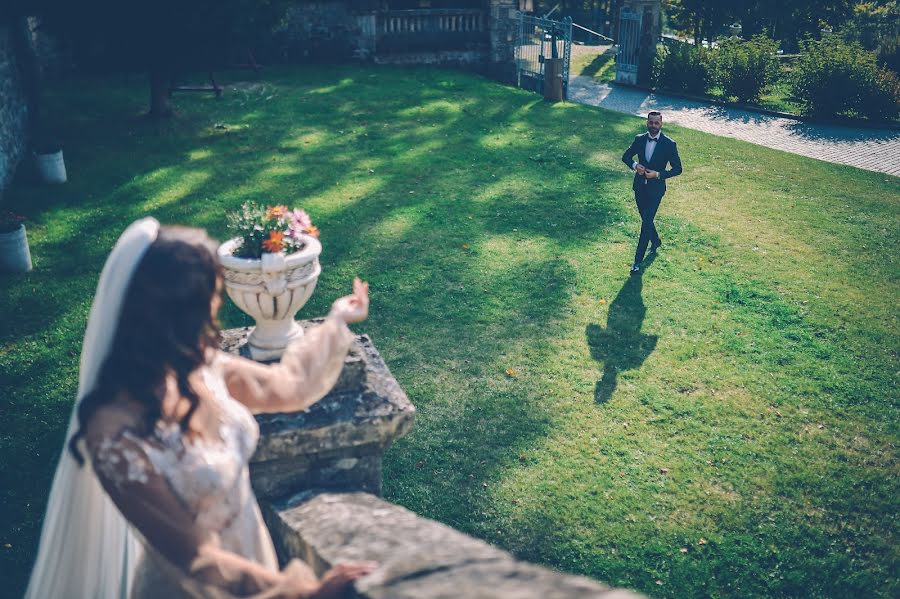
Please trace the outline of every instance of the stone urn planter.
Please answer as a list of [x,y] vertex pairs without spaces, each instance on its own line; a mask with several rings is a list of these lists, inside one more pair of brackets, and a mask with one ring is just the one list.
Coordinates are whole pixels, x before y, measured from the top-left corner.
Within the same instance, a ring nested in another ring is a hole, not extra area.
[[38,176],[42,182],[50,184],[59,184],[67,182],[67,175],[62,148],[57,144],[45,144],[40,146],[35,150],[34,159],[35,166]]
[[20,224],[14,230],[6,232],[0,232],[0,270],[8,272],[24,273],[32,270],[32,263],[24,224]]
[[270,361],[279,359],[289,343],[303,335],[303,330],[294,320],[295,315],[305,304],[314,291],[321,269],[318,258],[321,252],[321,243],[314,237],[303,234],[304,246],[302,250],[290,254],[278,253],[264,253],[260,259],[235,257],[233,253],[240,243],[240,238],[232,239],[222,244],[218,250],[220,261],[224,268],[226,292],[233,302],[256,321],[256,325],[248,339],[247,346],[251,358],[258,361]]

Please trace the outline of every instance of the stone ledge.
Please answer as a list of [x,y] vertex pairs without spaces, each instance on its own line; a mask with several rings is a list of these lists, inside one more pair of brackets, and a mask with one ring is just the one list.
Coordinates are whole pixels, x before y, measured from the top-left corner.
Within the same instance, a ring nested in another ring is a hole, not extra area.
[[[384,450],[409,431],[413,424],[415,409],[386,366],[368,336],[362,335],[356,338],[344,362],[344,367],[334,388],[321,400],[307,410],[299,412],[257,415],[261,435],[255,453],[251,460],[251,478],[255,492],[259,498],[278,497],[312,488],[326,488],[334,490],[364,490],[380,495],[381,483],[381,461]],[[222,350],[240,354],[251,328],[223,330]],[[300,321],[304,328],[316,327],[322,320]]]
[[457,599],[461,598],[530,599],[635,599],[641,596],[626,590],[610,588],[587,578],[569,575],[516,560],[508,553],[437,522],[420,517],[406,509],[386,502],[368,493],[332,493],[308,491],[279,502],[262,502],[264,514],[282,559],[299,558],[311,565],[319,575],[336,563],[354,560],[375,560],[381,565],[377,572],[357,583],[358,596],[370,599]]

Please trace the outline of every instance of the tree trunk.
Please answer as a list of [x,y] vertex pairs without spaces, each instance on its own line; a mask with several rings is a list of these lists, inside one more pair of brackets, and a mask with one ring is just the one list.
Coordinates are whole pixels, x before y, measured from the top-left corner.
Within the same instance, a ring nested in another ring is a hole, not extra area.
[[169,88],[170,78],[163,70],[155,70],[150,72],[149,76],[150,80],[150,105],[149,116],[155,118],[166,118],[172,116],[173,112],[169,99]]

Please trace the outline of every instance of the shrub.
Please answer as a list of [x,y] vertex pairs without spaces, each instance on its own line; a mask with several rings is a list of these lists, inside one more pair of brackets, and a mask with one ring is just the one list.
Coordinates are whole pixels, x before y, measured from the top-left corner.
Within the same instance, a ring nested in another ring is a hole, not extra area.
[[653,75],[654,85],[671,89],[684,91],[705,92],[710,82],[709,66],[705,51],[701,48],[684,43],[677,43],[658,47],[654,62]]
[[871,118],[896,118],[900,96],[896,74],[879,67],[874,53],[866,50],[858,43],[845,41],[835,36],[818,41],[809,40],[801,43],[801,56],[795,66],[792,76],[792,90],[795,97],[804,105],[804,113],[823,116],[833,116],[847,113],[867,116]]
[[861,104],[859,112],[868,118],[890,120],[900,117],[900,77],[892,70],[885,68],[878,69],[873,78],[865,88],[861,98]]
[[747,42],[734,38],[723,40],[712,53],[711,60],[714,81],[720,86],[726,96],[735,97],[742,102],[754,102],[777,81],[780,69],[777,57],[778,43],[764,35],[757,35]]

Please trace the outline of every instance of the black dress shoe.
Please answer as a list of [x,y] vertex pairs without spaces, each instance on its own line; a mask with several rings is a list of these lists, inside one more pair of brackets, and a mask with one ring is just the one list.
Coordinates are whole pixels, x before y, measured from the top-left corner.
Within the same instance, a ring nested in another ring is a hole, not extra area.
[[662,244],[661,243],[653,245],[652,243],[649,249],[649,253],[656,253],[659,248],[660,248]]
[[631,267],[630,271],[631,275],[640,274],[640,265],[636,264]]

